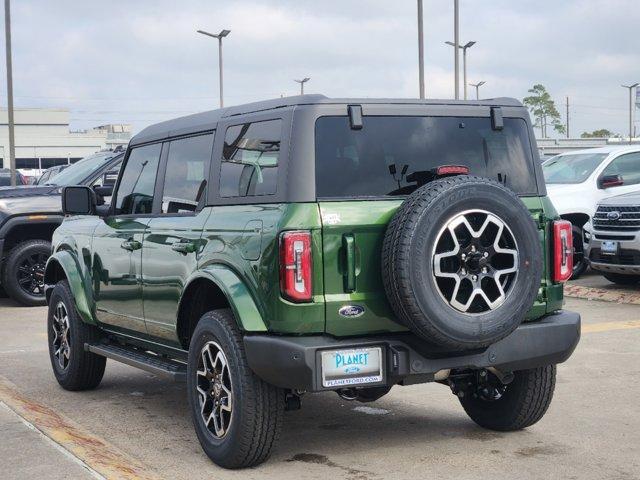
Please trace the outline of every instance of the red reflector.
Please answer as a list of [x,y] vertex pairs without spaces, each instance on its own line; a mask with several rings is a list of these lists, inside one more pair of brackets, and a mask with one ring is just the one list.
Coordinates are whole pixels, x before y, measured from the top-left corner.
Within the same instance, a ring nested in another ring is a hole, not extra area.
[[281,292],[284,297],[295,302],[307,302],[312,300],[312,268],[311,245],[311,233],[307,231],[291,231],[282,233],[280,239],[280,278]]
[[566,282],[572,276],[573,262],[573,245],[572,224],[568,221],[560,220],[562,221],[555,221],[553,225],[553,278],[554,282]]
[[444,165],[436,168],[436,176],[457,175],[466,175],[469,173],[469,169],[467,166],[449,165]]

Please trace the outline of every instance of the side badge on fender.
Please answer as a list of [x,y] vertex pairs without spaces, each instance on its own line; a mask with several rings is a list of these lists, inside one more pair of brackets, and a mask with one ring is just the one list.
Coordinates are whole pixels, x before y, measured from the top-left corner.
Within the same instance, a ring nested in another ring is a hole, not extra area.
[[365,310],[362,306],[356,305],[345,305],[338,310],[339,315],[348,318],[355,318],[360,316],[364,314]]

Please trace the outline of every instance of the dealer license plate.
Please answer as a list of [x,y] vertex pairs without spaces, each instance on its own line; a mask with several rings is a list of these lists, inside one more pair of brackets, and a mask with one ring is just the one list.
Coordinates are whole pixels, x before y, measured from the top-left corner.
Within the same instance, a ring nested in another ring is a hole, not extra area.
[[618,242],[616,241],[603,241],[601,245],[601,252],[602,254],[613,255],[617,254],[618,250]]
[[343,350],[323,351],[321,355],[323,387],[330,387],[349,386],[367,384],[380,382],[383,380],[382,363],[382,347],[373,347],[371,348],[363,348]]

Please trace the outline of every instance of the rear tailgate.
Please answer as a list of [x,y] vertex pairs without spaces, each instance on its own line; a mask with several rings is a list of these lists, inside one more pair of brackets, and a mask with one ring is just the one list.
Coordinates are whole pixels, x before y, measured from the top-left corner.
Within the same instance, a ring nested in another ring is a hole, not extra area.
[[[343,201],[319,202],[323,228],[323,253],[325,298],[326,306],[326,332],[338,336],[356,335],[364,333],[402,331],[407,329],[393,321],[393,315],[387,302],[381,276],[381,252],[384,235],[387,225],[398,207],[402,204],[402,199],[375,201]],[[356,309],[342,308],[350,306]]]
[[[381,273],[381,253],[383,240],[387,225],[403,199],[370,201],[337,201],[319,202],[322,223],[324,290],[326,310],[326,333],[338,336],[347,336],[367,333],[401,331],[407,330],[394,321],[394,316],[386,299]],[[527,318],[531,319],[547,314],[547,302],[556,303],[557,289],[552,288],[548,276],[548,252],[544,248],[544,271],[538,297]],[[522,198],[539,227],[540,240],[544,245],[546,233],[543,204],[540,197]],[[561,299],[561,286],[559,294]]]

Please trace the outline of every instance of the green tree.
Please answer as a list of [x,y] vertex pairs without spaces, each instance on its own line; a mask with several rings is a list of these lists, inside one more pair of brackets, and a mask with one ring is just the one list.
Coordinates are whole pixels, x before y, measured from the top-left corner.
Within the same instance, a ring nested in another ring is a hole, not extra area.
[[609,138],[614,137],[614,133],[607,129],[597,129],[599,130],[595,130],[592,132],[584,132],[581,134],[581,138]]
[[540,129],[542,138],[547,138],[547,127],[550,126],[560,134],[565,133],[565,127],[561,121],[560,115],[553,100],[550,95],[542,84],[536,84],[527,92],[531,94],[523,99],[524,105],[529,108],[533,117],[536,119],[535,127]]

